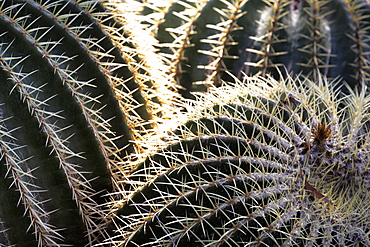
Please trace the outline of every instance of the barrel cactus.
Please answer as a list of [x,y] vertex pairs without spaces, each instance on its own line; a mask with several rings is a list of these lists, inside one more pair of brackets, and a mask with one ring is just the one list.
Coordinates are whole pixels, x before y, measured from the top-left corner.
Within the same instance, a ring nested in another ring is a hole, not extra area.
[[122,203],[112,224],[112,229],[117,233],[108,244],[120,246],[370,246],[369,192],[370,187],[369,172],[369,109],[370,99],[365,93],[365,88],[359,93],[350,89],[351,95],[344,97],[337,97],[340,91],[336,86],[320,76],[316,82],[293,79],[277,81],[272,78],[251,77],[232,85],[212,89],[211,94],[197,96],[198,103],[189,105],[186,115],[188,120],[167,134],[163,140],[168,146],[149,156],[141,163],[133,165],[133,169],[126,181],[127,197]]
[[243,73],[250,75],[258,74],[264,76],[268,74],[273,74],[275,78],[280,77],[278,70],[291,75],[303,75],[316,81],[319,72],[330,78],[340,77],[353,88],[369,81],[369,19],[370,7],[367,1],[359,0],[292,0],[221,0],[211,1],[207,0],[153,1],[139,1],[143,4],[138,10],[138,15],[145,15],[142,20],[159,41],[160,51],[169,61],[171,68],[170,73],[184,96],[189,97],[192,91],[204,91],[211,85],[220,85],[223,80],[230,80],[230,73],[241,78]]
[[141,149],[131,141],[138,140],[154,126],[150,121],[164,115],[161,96],[165,94],[165,89],[159,89],[154,74],[161,74],[160,69],[154,70],[136,49],[135,43],[126,32],[121,23],[105,10],[103,1],[65,0],[54,1],[42,0],[3,0],[0,4],[0,136],[0,195],[0,246],[58,246],[63,245],[84,246],[99,242],[105,236],[105,205],[109,199],[103,196],[118,189],[116,176],[117,166],[128,154]]

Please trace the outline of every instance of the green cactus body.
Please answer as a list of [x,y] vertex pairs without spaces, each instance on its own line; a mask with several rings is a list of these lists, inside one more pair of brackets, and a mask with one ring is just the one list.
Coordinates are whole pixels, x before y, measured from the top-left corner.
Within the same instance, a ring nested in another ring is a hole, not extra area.
[[215,89],[210,94],[198,96],[198,102],[188,108],[189,120],[168,135],[169,145],[138,164],[127,180],[127,193],[131,193],[118,211],[111,227],[118,229],[116,235],[110,243],[125,246],[369,246],[369,186],[368,115],[367,110],[370,98],[353,93],[348,97],[337,100],[337,93],[329,83],[319,77],[317,82],[292,80],[278,82],[271,78],[265,80],[251,77],[240,83]]
[[[136,149],[131,141],[137,137],[139,132],[152,127],[148,123],[154,115],[135,74],[141,73],[130,69],[125,60],[128,56],[112,42],[109,27],[115,27],[117,35],[125,36],[123,28],[103,7],[99,1],[47,1],[6,0],[0,2],[0,155],[1,159],[0,174],[0,246],[55,246],[64,245],[83,246],[98,242],[104,234],[104,212],[107,199],[101,196],[116,190],[117,184],[114,174],[117,164]],[[121,46],[135,47],[127,40]],[[148,90],[154,90],[149,83],[146,78]],[[139,57],[132,57],[139,63]],[[146,122],[145,126],[137,123]]]
[[278,71],[285,71],[291,75],[303,75],[315,81],[319,72],[330,78],[342,77],[352,88],[369,81],[369,61],[368,57],[369,23],[368,17],[370,10],[368,3],[361,0],[348,1],[340,0],[318,0],[299,1],[277,0],[272,1],[252,0],[229,1],[231,0],[204,1],[184,0],[170,2],[166,8],[152,8],[163,15],[163,19],[154,19],[153,15],[149,15],[146,22],[154,22],[153,26],[158,26],[154,32],[160,43],[161,52],[170,62],[172,76],[179,85],[183,96],[192,97],[189,93],[193,91],[204,91],[211,85],[220,85],[223,80],[230,81],[229,71],[240,78],[245,74],[250,75],[258,74],[264,76],[270,73],[276,78],[280,76]]

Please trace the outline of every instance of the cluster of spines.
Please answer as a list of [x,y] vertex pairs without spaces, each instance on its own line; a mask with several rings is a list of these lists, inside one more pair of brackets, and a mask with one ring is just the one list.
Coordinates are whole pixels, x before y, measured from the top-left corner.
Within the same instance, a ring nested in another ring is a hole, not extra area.
[[[136,4],[133,0],[126,3],[111,1],[104,4],[105,7],[120,25],[119,27],[104,26],[104,30],[106,30],[114,44],[119,47],[123,56],[126,60],[128,66],[140,88],[140,92],[145,101],[145,106],[149,115],[149,119],[144,118],[142,113],[138,112],[131,118],[129,126],[133,131],[134,138],[138,148],[136,153],[144,152],[152,147],[142,142],[150,136],[156,134],[151,129],[157,127],[165,120],[171,118],[178,107],[176,103],[179,98],[176,92],[176,89],[167,75],[168,68],[165,64],[162,57],[156,53],[156,49],[153,45],[157,42],[145,29],[145,25],[139,20],[141,18],[134,11],[130,12],[131,8]],[[128,41],[132,46],[125,45]],[[118,32],[123,28],[125,32]],[[127,93],[126,97],[130,96]]]
[[[369,155],[364,149],[366,145],[363,141],[369,138],[358,133],[367,130],[367,115],[356,115],[351,107],[358,107],[364,112],[370,99],[364,95],[351,95],[356,103],[346,99],[337,101],[337,92],[320,77],[316,84],[309,81],[301,82],[292,80],[278,83],[271,78],[264,80],[254,78],[243,81],[246,85],[236,84],[219,88],[214,93],[200,96],[199,103],[188,108],[191,119],[173,131],[167,138],[172,144],[152,155],[133,169],[127,180],[127,198],[117,212],[117,217],[114,221],[116,232],[110,243],[127,246],[160,246],[167,245],[220,246],[224,244],[235,246],[250,244],[258,246],[365,246],[370,243],[366,212],[368,198],[367,193],[368,188],[367,177]],[[340,164],[342,170],[363,172],[352,177],[331,167],[331,172],[320,173],[328,162]],[[359,155],[363,157],[362,163],[353,164],[351,160],[356,160]],[[349,189],[340,188],[339,182],[348,183]],[[337,174],[336,183],[331,180],[333,174]],[[345,144],[354,137],[351,147]],[[350,133],[342,133],[345,128]],[[315,147],[324,145],[325,149]]]
[[[42,8],[47,10],[55,6],[47,6],[34,2],[30,4],[21,3],[15,4],[5,1],[2,4],[2,12],[1,19],[3,28],[2,35],[1,68],[4,72],[2,78],[13,82],[14,86],[6,87],[4,84],[3,90],[6,98],[11,99],[5,95],[18,93],[26,108],[38,123],[42,135],[46,136],[46,143],[59,162],[59,166],[64,172],[68,184],[72,192],[72,197],[76,202],[78,210],[88,227],[89,231],[93,230],[92,221],[88,218],[95,210],[96,204],[90,201],[95,193],[91,187],[87,178],[78,170],[76,161],[82,159],[81,154],[77,153],[68,146],[68,139],[72,139],[73,133],[63,114],[63,109],[56,101],[57,92],[51,92],[51,89],[47,89],[48,80],[55,80],[50,74],[44,73],[45,78],[40,79],[43,75],[39,70],[42,65],[56,73],[63,84],[76,96],[76,100],[94,133],[98,133],[97,129],[105,126],[99,126],[99,120],[92,115],[92,110],[87,105],[92,104],[94,100],[81,92],[84,86],[91,86],[90,82],[77,81],[73,74],[80,69],[71,63],[72,68],[64,67],[73,57],[62,53],[63,51],[56,51],[62,40],[52,40],[47,36],[58,27],[38,26],[42,18],[48,19],[51,13],[46,11],[37,18],[31,18]],[[13,178],[15,187],[21,192],[20,198],[30,216],[31,226],[34,230],[40,245],[51,245],[55,244],[53,237],[60,239],[56,231],[51,229],[48,223],[48,216],[51,212],[46,212],[42,205],[45,201],[37,201],[43,196],[37,196],[43,189],[36,185],[32,174],[37,168],[26,163],[33,158],[20,153],[16,154],[13,150],[24,150],[26,145],[8,150],[10,143],[21,141],[15,134],[20,125],[12,129],[11,117],[7,118],[1,122],[9,128],[3,127],[7,135],[2,135],[2,153],[5,159],[5,163],[8,168],[7,175]],[[12,46],[19,46],[22,44],[29,54],[15,50]],[[21,42],[20,37],[5,37],[13,33],[23,36],[29,42]],[[9,102],[4,102],[3,106],[8,107]],[[71,14],[68,16],[73,18],[77,14]],[[46,61],[38,61],[41,56]],[[4,115],[9,116],[9,112],[4,111]],[[96,135],[97,140],[101,140],[100,136]],[[71,27],[66,25],[67,30]],[[83,26],[84,31],[88,28]],[[91,124],[94,120],[98,122]],[[55,86],[55,91],[59,88]]]
[[[66,244],[84,245],[99,242],[105,234],[106,193],[118,190],[118,177],[119,164],[134,150],[140,150],[133,142],[155,125],[150,121],[163,116],[160,103],[155,94],[165,93],[167,89],[159,89],[149,82],[153,76],[146,66],[146,60],[136,54],[121,48],[125,46],[135,49],[133,42],[128,38],[122,25],[114,19],[113,14],[106,11],[100,1],[6,1],[0,3],[0,76],[3,83],[1,89],[0,122],[1,184],[2,197],[0,211],[0,217],[4,226],[0,231],[0,244],[8,246],[16,243],[20,246],[56,246]],[[126,37],[119,46],[114,37]],[[135,59],[138,69],[128,66]],[[145,96],[149,90],[152,96]]]
[[[166,7],[156,8],[154,2],[150,5],[143,3],[143,14],[150,9],[157,15],[149,15],[146,22],[158,27],[153,30],[160,43],[161,51],[165,57],[170,57],[169,62],[174,81],[179,84],[182,94],[187,97],[192,97],[188,92],[197,91],[205,91],[211,85],[218,85],[224,80],[230,81],[229,72],[241,79],[243,72],[248,75],[257,74],[265,76],[271,73],[276,77],[280,76],[277,68],[286,68],[288,73],[297,75],[301,74],[313,80],[318,78],[319,73],[323,74],[330,78],[342,77],[353,88],[369,81],[369,68],[368,49],[369,37],[368,20],[370,9],[369,4],[361,0],[351,1],[318,0],[298,1],[276,0],[271,1],[255,0],[247,1],[243,0],[237,1],[222,0],[214,1],[186,1],[182,0],[168,3]],[[163,18],[149,18],[160,14]]]

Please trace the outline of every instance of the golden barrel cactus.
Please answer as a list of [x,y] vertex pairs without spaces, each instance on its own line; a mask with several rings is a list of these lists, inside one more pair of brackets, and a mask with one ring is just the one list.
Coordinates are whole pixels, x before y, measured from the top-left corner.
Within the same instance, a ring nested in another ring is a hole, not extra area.
[[112,225],[116,233],[111,243],[124,246],[370,246],[369,192],[370,186],[369,161],[369,112],[370,97],[362,93],[351,92],[347,97],[336,97],[340,91],[331,83],[319,76],[317,82],[288,79],[280,81],[252,77],[231,86],[224,86],[214,90],[209,94],[199,96],[196,103],[188,107],[187,121],[168,134],[165,139],[168,146],[149,156],[142,162],[135,166],[126,182],[128,196],[119,209]]
[[67,245],[82,246],[94,244],[105,238],[106,203],[110,201],[106,195],[118,190],[117,164],[125,159],[127,155],[135,151],[139,153],[142,147],[133,144],[132,140],[138,140],[157,124],[153,121],[165,115],[164,100],[160,97],[166,93],[165,85],[156,85],[158,78],[165,83],[166,77],[159,77],[161,60],[156,60],[155,70],[146,57],[157,56],[149,50],[151,43],[146,43],[147,53],[138,49],[135,41],[119,20],[104,8],[106,1],[72,0],[51,1],[47,0],[2,0],[0,4],[0,208],[0,246],[54,246]]
[[170,73],[174,80],[178,84],[180,92],[187,97],[192,97],[190,92],[205,91],[211,85],[219,86],[223,80],[230,80],[229,72],[242,79],[243,74],[252,75],[258,74],[264,76],[271,74],[277,79],[280,77],[279,70],[285,72],[284,67],[289,75],[298,75],[303,74],[313,80],[318,79],[318,72],[330,78],[339,77],[353,87],[369,82],[369,22],[370,6],[368,2],[363,0],[181,0],[177,1],[127,0],[131,2],[140,2],[137,12],[143,22],[147,24],[148,28],[159,41],[160,52],[168,59],[171,68]]

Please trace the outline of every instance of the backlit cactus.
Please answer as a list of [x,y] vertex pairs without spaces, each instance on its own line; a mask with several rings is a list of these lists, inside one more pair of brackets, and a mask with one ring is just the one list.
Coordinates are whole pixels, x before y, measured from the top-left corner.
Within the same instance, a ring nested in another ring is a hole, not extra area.
[[214,89],[211,94],[198,97],[199,103],[189,107],[189,120],[170,133],[165,140],[170,144],[135,167],[126,182],[128,195],[118,212],[111,228],[118,229],[110,244],[126,246],[369,246],[369,193],[370,185],[369,162],[369,97],[353,92],[349,96],[338,100],[333,86],[319,76],[317,82],[292,80],[278,82],[271,78],[263,79],[252,77],[241,83]]
[[[160,109],[162,104],[150,68],[145,60],[138,56],[134,44],[122,26],[103,8],[102,1],[64,0],[58,1],[36,0],[32,1],[18,0],[3,0],[0,4],[0,153],[1,160],[0,171],[0,246],[51,246],[68,245],[79,246],[90,245],[99,241],[104,237],[106,195],[117,190],[116,165],[134,151],[139,152],[140,147],[133,145],[132,140],[139,140],[152,126],[151,120],[164,115]],[[121,38],[119,47],[115,41]],[[166,93],[162,87],[161,94]]]
[[[366,1],[328,0],[311,1],[203,0],[158,1],[154,0],[2,0],[0,4],[0,193],[0,246],[77,246],[96,245],[155,246],[370,246],[369,212],[369,97],[366,92],[369,75],[369,5]],[[226,85],[222,84],[256,74],[261,77],[246,77],[244,81]],[[176,97],[177,90],[196,101]],[[331,79],[340,76],[336,83],[328,83],[321,74]],[[208,94],[191,95],[193,91],[212,91]],[[168,123],[176,123],[177,128],[171,128]],[[345,80],[350,87],[342,86]],[[340,94],[342,88],[348,95]]]
[[145,14],[147,18],[143,18],[143,22],[148,23],[154,34],[158,38],[163,55],[168,57],[171,67],[171,73],[174,79],[179,84],[182,94],[190,98],[189,92],[196,91],[205,91],[209,85],[220,85],[223,80],[230,80],[229,72],[241,78],[243,73],[250,75],[259,74],[264,76],[270,73],[279,78],[278,70],[294,75],[302,74],[316,81],[319,72],[330,78],[342,77],[352,88],[369,82],[369,21],[370,7],[368,2],[361,0],[253,0],[219,0],[213,1],[181,0],[179,1],[143,1],[143,7],[141,15]]

